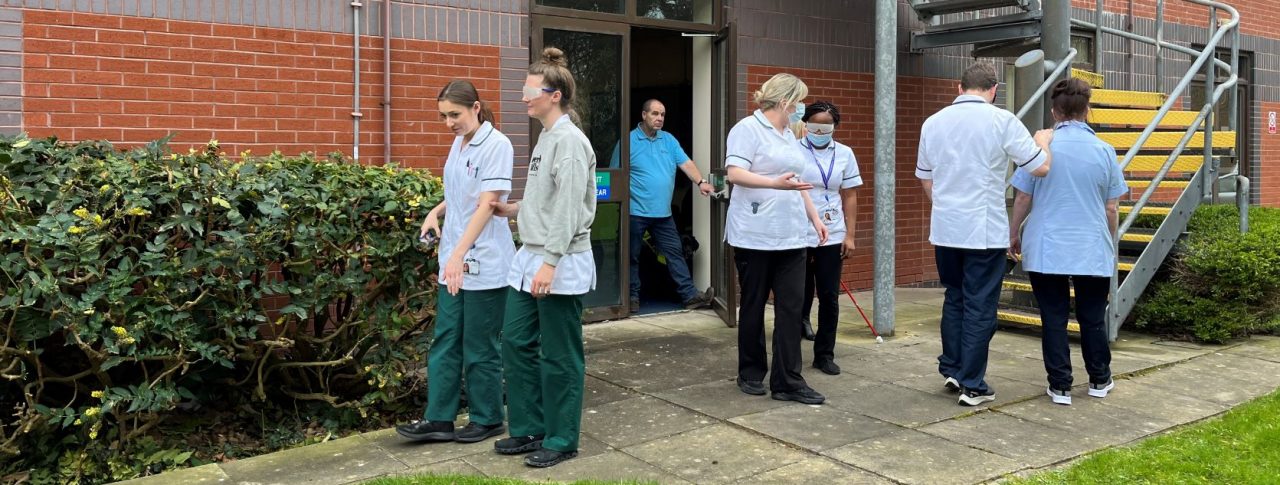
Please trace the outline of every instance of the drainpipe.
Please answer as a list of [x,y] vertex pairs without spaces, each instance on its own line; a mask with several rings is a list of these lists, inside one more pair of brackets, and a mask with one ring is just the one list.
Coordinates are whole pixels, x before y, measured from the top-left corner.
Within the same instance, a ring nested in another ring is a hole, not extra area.
[[896,253],[895,249],[896,215],[895,205],[896,183],[896,144],[897,66],[898,0],[876,0],[875,29],[875,96],[874,219],[874,326],[879,335],[890,336],[894,334],[895,312]]
[[360,43],[361,11],[363,4],[358,0],[350,2],[353,12],[353,28],[354,32],[353,43],[353,81],[354,85],[353,92],[353,108],[351,114],[353,121],[353,138],[352,157],[354,162],[359,163],[360,134],[360,122],[363,115],[360,110],[361,76],[360,53]]
[[390,58],[391,54],[391,0],[383,0],[382,20],[383,40],[383,98],[382,103],[384,114],[383,126],[384,132],[384,164],[391,162],[391,148],[392,144],[391,137],[391,116],[392,112],[391,91],[391,74],[390,70],[391,64]]

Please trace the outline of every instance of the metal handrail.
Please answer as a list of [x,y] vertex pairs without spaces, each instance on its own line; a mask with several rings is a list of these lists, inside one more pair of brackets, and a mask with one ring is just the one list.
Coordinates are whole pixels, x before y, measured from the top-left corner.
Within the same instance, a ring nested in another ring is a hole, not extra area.
[[[1054,70],[1034,93],[1029,99],[1034,100],[1040,99],[1047,93],[1050,88],[1066,71],[1071,66],[1072,62],[1078,53],[1077,49],[1071,48],[1068,53],[1058,64]],[[1029,113],[1031,108],[1037,103],[1033,101],[1024,104],[1016,114],[1017,118],[1021,120]]]

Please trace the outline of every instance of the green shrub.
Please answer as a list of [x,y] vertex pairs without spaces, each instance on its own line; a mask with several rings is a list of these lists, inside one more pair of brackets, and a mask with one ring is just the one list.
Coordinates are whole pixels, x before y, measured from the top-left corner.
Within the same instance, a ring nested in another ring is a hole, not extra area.
[[442,194],[440,180],[422,171],[356,165],[334,155],[322,160],[308,155],[226,159],[212,140],[203,150],[171,155],[164,140],[126,152],[96,141],[70,145],[56,141],[0,136],[0,390],[0,476],[29,469],[32,482],[90,482],[131,478],[190,463],[192,453],[161,448],[148,434],[180,417],[221,408],[292,409],[312,402],[362,415],[404,405],[423,385],[408,366],[423,360],[434,304],[434,256],[416,246],[417,223]]
[[1135,321],[1139,327],[1183,337],[1218,343],[1237,337],[1280,330],[1280,209],[1257,207],[1250,209],[1250,233],[1240,234],[1238,228],[1239,212],[1233,205],[1212,205],[1199,208],[1189,224],[1190,238],[1172,262],[1169,280],[1156,282],[1135,309]]

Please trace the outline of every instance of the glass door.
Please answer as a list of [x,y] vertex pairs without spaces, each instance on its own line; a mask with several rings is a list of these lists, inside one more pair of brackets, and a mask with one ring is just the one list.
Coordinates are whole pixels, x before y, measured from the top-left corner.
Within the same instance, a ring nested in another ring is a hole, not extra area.
[[[555,47],[564,51],[577,88],[574,106],[579,118],[579,125],[590,140],[596,156],[597,209],[591,237],[597,272],[597,287],[584,298],[584,320],[588,322],[622,318],[629,314],[629,261],[628,257],[629,223],[628,143],[625,106],[629,106],[629,77],[623,70],[629,63],[629,25],[584,19],[534,16],[531,56],[540,56],[544,47]],[[534,144],[542,128],[536,119],[529,130]]]
[[734,46],[736,41],[734,24],[730,23],[717,34],[712,57],[712,141],[711,178],[716,191],[711,201],[711,219],[710,236],[713,307],[719,317],[730,327],[736,327],[738,285],[731,247],[725,242],[724,233],[728,210],[730,189],[725,179],[726,140],[728,132],[736,122],[735,96],[736,88],[736,58]]

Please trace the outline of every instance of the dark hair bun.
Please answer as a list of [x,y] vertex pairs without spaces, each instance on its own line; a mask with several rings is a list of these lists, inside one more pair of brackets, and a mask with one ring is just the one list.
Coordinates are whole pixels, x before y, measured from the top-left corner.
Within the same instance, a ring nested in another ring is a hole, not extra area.
[[568,67],[566,58],[562,50],[554,47],[548,47],[543,50],[542,55],[544,62],[553,66]]

